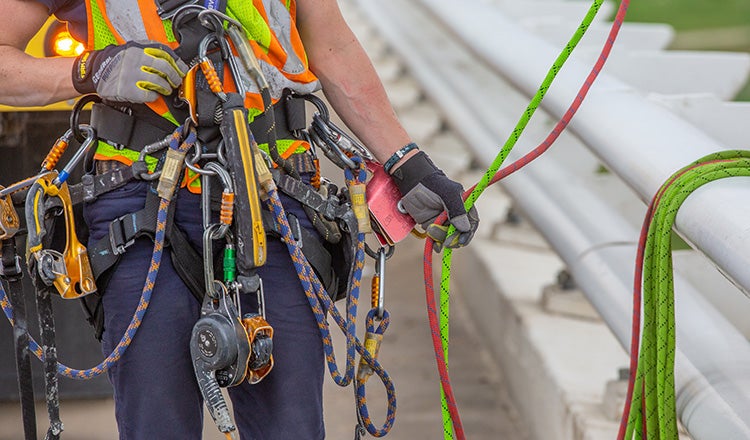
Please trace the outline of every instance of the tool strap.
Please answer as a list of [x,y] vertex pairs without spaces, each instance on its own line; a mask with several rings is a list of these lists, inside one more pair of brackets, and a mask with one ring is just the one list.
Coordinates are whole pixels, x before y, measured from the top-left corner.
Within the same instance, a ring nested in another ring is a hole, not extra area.
[[318,192],[311,186],[300,180],[275,170],[273,172],[274,180],[279,190],[302,204],[311,208],[322,215],[326,220],[345,219],[353,214],[350,207],[342,204],[336,199],[324,196]]

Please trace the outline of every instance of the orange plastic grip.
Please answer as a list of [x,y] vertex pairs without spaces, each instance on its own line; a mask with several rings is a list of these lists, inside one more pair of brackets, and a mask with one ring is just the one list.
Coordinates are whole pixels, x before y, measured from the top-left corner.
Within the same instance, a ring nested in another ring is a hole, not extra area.
[[228,192],[223,192],[222,195],[221,205],[220,212],[220,223],[227,225],[231,225],[233,216],[234,193]]
[[210,59],[206,59],[202,61],[201,60],[200,65],[201,69],[204,74],[209,85],[210,90],[214,93],[218,94],[223,92],[223,87],[215,68],[213,64]]
[[64,139],[58,139],[53,146],[47,155],[42,163],[42,168],[47,171],[52,171],[56,166],[61,157],[67,149],[68,145],[68,141]]
[[376,274],[372,277],[371,286],[371,308],[377,308],[379,304],[380,280],[380,276]]

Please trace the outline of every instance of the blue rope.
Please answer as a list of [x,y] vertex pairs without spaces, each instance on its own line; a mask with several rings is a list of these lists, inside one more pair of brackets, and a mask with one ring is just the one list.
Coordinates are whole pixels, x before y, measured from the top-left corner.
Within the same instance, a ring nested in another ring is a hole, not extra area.
[[[365,257],[364,246],[365,234],[360,232],[357,237],[357,248],[354,261],[355,267],[346,304],[346,318],[342,317],[309,263],[304,256],[298,243],[294,238],[276,188],[267,188],[269,197],[267,203],[273,212],[280,229],[283,241],[286,245],[311,308],[316,319],[323,343],[326,360],[330,374],[336,384],[340,386],[349,386],[355,376],[355,353],[358,353],[380,378],[388,395],[386,422],[378,429],[372,422],[367,411],[365,388],[365,380],[357,380],[357,406],[359,414],[368,432],[375,437],[385,436],[390,430],[395,420],[396,406],[395,388],[389,375],[381,365],[364,347],[356,335],[356,316]],[[347,338],[346,363],[344,374],[340,372],[335,356],[327,318],[329,313]],[[347,183],[365,183],[366,171],[364,165],[359,158],[353,157],[359,167],[356,180],[351,170],[346,170]],[[377,331],[384,332],[388,324],[386,311]],[[368,315],[374,321],[375,312],[373,308]]]
[[[103,374],[117,362],[125,353],[136,334],[148,309],[161,262],[165,238],[166,224],[170,200],[161,198],[157,215],[157,221],[154,240],[154,247],[151,261],[140,299],[131,321],[120,341],[109,356],[96,366],[85,370],[80,370],[58,363],[58,374],[72,379],[87,380]],[[173,133],[168,148],[181,151],[186,151],[196,142],[196,135],[195,130],[191,130],[185,140],[181,143],[183,127],[178,127]],[[13,326],[13,310],[1,283],[0,284],[0,304],[6,316]],[[29,349],[43,362],[44,358],[42,349],[34,339],[30,336]]]

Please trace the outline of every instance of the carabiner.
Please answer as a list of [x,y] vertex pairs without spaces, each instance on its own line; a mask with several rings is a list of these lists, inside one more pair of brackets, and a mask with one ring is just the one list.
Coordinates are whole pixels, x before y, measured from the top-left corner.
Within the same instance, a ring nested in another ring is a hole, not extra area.
[[381,247],[378,252],[378,258],[376,261],[376,266],[375,270],[378,277],[378,293],[376,314],[375,319],[382,322],[384,315],[384,305],[385,283],[386,278],[385,275],[385,266],[388,255],[385,247]]
[[68,179],[72,171],[85,156],[89,150],[97,142],[95,130],[90,125],[82,125],[78,128],[86,133],[86,138],[74,155],[55,179],[52,183],[53,185],[58,187]]

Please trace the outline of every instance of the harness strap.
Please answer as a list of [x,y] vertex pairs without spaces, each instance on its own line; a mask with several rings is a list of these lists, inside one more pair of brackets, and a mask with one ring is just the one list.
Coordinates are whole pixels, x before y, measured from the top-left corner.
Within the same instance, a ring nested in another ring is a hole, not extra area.
[[[127,108],[125,112],[103,103],[97,103],[92,106],[90,125],[96,130],[97,137],[111,144],[139,152],[147,145],[164,138],[173,132],[174,126],[163,118],[154,115],[149,111],[143,111],[137,104]],[[305,100],[288,91],[273,105],[274,119],[265,113],[258,115],[250,124],[250,130],[258,144],[266,144],[270,141],[271,123],[275,121],[276,139],[297,139],[296,133],[306,128]],[[218,102],[216,96],[209,91],[198,90],[199,108],[214,109]],[[201,111],[199,125],[202,130],[215,127],[214,111]],[[213,133],[200,136],[204,142],[214,140],[217,134]]]
[[52,307],[51,292],[54,288],[47,286],[38,286],[36,290],[36,303],[40,327],[43,357],[45,389],[45,398],[47,405],[49,424],[45,440],[58,440],[63,428],[59,413],[59,395],[57,350],[55,340],[55,332],[54,317]]
[[[106,286],[107,277],[106,272],[117,264],[121,256],[129,246],[133,244],[137,238],[145,236],[153,240],[156,229],[156,221],[159,204],[159,196],[153,191],[149,190],[144,208],[134,213],[127,214],[112,221],[109,226],[109,234],[96,242],[89,249],[92,271],[100,286]],[[166,236],[173,264],[178,274],[194,296],[201,302],[203,295],[204,283],[202,271],[194,269],[202,267],[203,262],[201,257],[188,241],[184,233],[177,227],[173,226],[174,203],[168,213]]]
[[[99,103],[92,106],[90,126],[96,130],[97,137],[112,143],[137,151],[141,151],[143,147],[153,142],[164,138],[172,133],[175,127],[162,118],[147,119],[137,113],[120,111],[109,105]],[[157,123],[160,119],[164,123]]]
[[270,118],[267,113],[263,113],[255,117],[250,124],[250,128],[257,143],[262,144],[268,143],[270,139],[269,133],[274,133],[271,129],[271,123],[275,121],[275,135],[276,139],[293,139],[297,138],[295,133],[306,128],[305,103],[304,99],[286,90],[282,98],[273,105],[274,119]]
[[326,220],[333,220],[346,217],[350,210],[347,206],[339,204],[338,202],[317,192],[314,188],[300,180],[274,170],[272,172],[278,189],[304,205],[323,215]]
[[26,304],[23,291],[22,279],[23,275],[20,262],[20,257],[17,253],[14,237],[2,241],[2,272],[0,276],[7,281],[10,304],[13,308],[13,314],[12,319],[15,350],[16,365],[18,376],[19,394],[21,403],[24,434],[25,440],[36,440],[37,436],[33,384],[29,347],[29,337],[26,313]]
[[83,202],[92,202],[101,195],[119,188],[131,181],[134,177],[132,168],[128,166],[117,166],[104,173],[95,175],[89,174],[83,175],[79,184],[69,186],[70,195],[73,205],[77,205]]
[[162,19],[168,19],[172,17],[179,8],[185,5],[192,4],[196,4],[200,2],[197,0],[155,0],[157,7],[157,12]]

